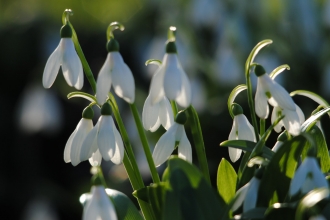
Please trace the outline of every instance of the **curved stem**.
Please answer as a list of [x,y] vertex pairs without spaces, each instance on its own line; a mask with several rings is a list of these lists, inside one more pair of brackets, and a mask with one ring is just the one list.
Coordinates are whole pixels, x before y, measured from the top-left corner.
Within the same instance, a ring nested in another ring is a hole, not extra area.
[[211,184],[207,160],[206,156],[205,149],[202,132],[198,116],[196,111],[192,105],[190,105],[187,109],[189,115],[188,119],[191,126],[191,130],[193,139],[194,141],[198,159],[200,168],[202,173],[207,181]]
[[113,31],[117,29],[121,30],[122,32],[125,28],[124,25],[120,24],[122,23],[117,22],[114,22],[110,23],[110,24],[107,29],[107,38],[108,42],[111,38],[114,38]]
[[260,136],[262,136],[264,134],[265,130],[265,119],[260,119]]

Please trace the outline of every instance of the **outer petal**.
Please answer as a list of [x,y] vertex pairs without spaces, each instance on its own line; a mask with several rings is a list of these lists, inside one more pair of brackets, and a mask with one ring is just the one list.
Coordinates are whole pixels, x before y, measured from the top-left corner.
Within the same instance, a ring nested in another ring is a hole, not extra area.
[[243,205],[243,211],[246,212],[256,207],[256,204],[258,195],[258,191],[260,183],[260,180],[255,177],[253,177],[250,182],[250,184],[247,191]]
[[92,189],[92,196],[91,198],[86,205],[86,208],[84,209],[83,216],[83,220],[99,219],[106,220],[117,220],[117,216],[116,211],[114,206],[107,195],[103,186],[93,186]]
[[280,85],[276,82],[270,78],[268,74],[261,75],[263,76],[258,77],[258,81],[260,79],[263,85],[265,86],[266,90],[270,92],[273,99],[269,102],[274,106],[279,106],[283,109],[287,109],[293,111],[295,111],[295,104],[292,99],[288,92]]
[[265,92],[266,92],[264,87],[263,86],[259,76],[258,78],[257,87],[255,98],[255,109],[256,113],[260,118],[265,119],[267,118],[269,113],[269,109],[267,101],[267,98]]
[[54,82],[56,78],[61,64],[61,60],[60,55],[61,55],[60,50],[60,46],[58,46],[55,50],[50,56],[47,61],[44,71],[43,76],[43,80],[42,78],[44,88],[50,88]]
[[236,194],[237,198],[232,207],[232,210],[235,211],[242,205],[244,200],[245,200],[248,188],[250,184],[250,182],[249,182],[246,184],[237,191]]
[[142,119],[143,125],[145,130],[149,130],[153,132],[154,131],[158,129],[160,125],[159,114],[159,103],[152,105],[150,95],[150,93],[144,103],[142,114]]
[[[282,109],[279,107],[274,107],[272,112],[271,119],[272,125],[276,120],[276,119],[282,115]],[[283,120],[281,120],[274,128],[274,130],[278,133],[279,133],[283,130],[281,129],[282,127],[283,125],[284,127]]]
[[96,94],[97,100],[99,104],[103,104],[105,102],[111,87],[111,68],[110,53],[108,53],[106,60],[101,69],[98,75],[97,82],[97,90]]
[[72,141],[72,143],[70,155],[72,165],[75,166],[79,164],[81,162],[80,157],[80,153],[83,141],[89,132],[93,128],[93,124],[92,120],[82,118],[79,123],[76,129],[76,133]]
[[307,174],[307,173],[311,171],[310,168],[312,164],[312,161],[310,161],[314,158],[306,157],[302,164],[300,165],[296,171],[294,176],[290,184],[289,194],[292,196],[298,193],[305,181]]
[[114,156],[116,149],[115,137],[113,129],[113,121],[112,116],[108,116],[102,115],[100,119],[99,130],[97,138],[97,144],[99,148],[99,150],[104,160],[108,161],[109,160]]
[[156,72],[153,76],[150,84],[150,88],[149,92],[152,104],[155,104],[159,102],[165,94],[164,89],[164,80],[165,68],[166,56],[165,54],[162,65],[158,68]]
[[166,54],[165,57],[165,63],[164,86],[164,90],[166,95],[170,100],[174,100],[179,96],[181,92],[182,82],[182,76],[181,71],[176,54]]
[[286,116],[282,119],[283,123],[283,124],[286,129],[290,134],[295,136],[299,135],[300,131],[300,123],[298,113],[297,115],[296,111],[292,111],[284,109],[283,112],[283,114]]
[[116,146],[116,148],[113,157],[111,159],[112,162],[116,164],[121,164],[123,160],[124,154],[124,147],[122,139],[120,135],[120,134],[115,126],[114,122],[112,120],[113,126],[113,130],[115,138]]
[[169,158],[174,149],[175,145],[175,138],[178,127],[178,124],[174,123],[174,125],[169,128],[160,138],[156,145],[152,156],[154,160],[155,164],[156,167],[160,166],[163,163]]
[[75,85],[79,88],[76,89],[82,89],[80,87],[82,87],[83,83],[83,77],[78,83],[78,77],[83,73],[82,66],[81,62],[75,50],[75,48],[73,42],[71,38],[62,38],[60,44],[62,48],[62,59],[61,63],[62,65],[62,69],[64,77],[69,85],[71,86]]
[[296,108],[296,111],[298,115],[299,119],[300,125],[304,123],[305,119],[305,118],[304,114],[299,106],[295,104]]
[[102,155],[100,153],[98,149],[97,150],[97,151],[93,153],[91,157],[89,159],[90,164],[93,166],[100,166],[101,164],[102,159]]
[[76,134],[77,129],[76,128],[70,136],[66,144],[64,151],[64,161],[67,163],[71,162],[71,158],[70,157],[71,151],[72,141],[73,139]]
[[255,141],[255,135],[254,130],[252,126],[249,122],[245,115],[241,114],[236,116],[235,115],[234,119],[236,122],[236,124],[238,132],[238,139],[241,140]]
[[182,82],[180,95],[178,96],[176,100],[179,105],[185,108],[187,108],[191,103],[192,94],[191,90],[191,86],[188,78],[186,74],[180,66],[180,71]]
[[313,165],[311,165],[311,168],[313,177],[314,187],[316,188],[320,188],[324,187],[329,188],[329,185],[327,180],[326,180],[324,175],[320,169],[320,168],[317,162],[313,157],[312,160]]
[[162,100],[160,101],[159,106],[160,106],[159,111],[159,115],[160,121],[164,128],[167,130],[174,124],[174,118],[172,108],[170,103],[168,99],[164,96]]
[[277,141],[272,149],[273,152],[277,152],[278,149],[282,146],[283,142],[279,141]]
[[183,131],[182,136],[182,137],[178,146],[178,156],[183,159],[191,163],[192,163],[192,152],[191,145],[186,135],[185,131]]
[[[239,149],[234,148],[230,147],[229,146],[228,150],[230,158],[232,162],[236,162],[240,157],[242,151]],[[229,136],[228,140],[237,140],[238,138],[237,134],[238,134],[236,123],[236,120],[234,120],[233,123],[233,125],[230,133]]]
[[97,139],[97,133],[98,133],[100,118],[97,123],[92,130],[88,133],[83,142],[82,145],[80,153],[80,160],[83,161],[87,160],[92,157],[92,154],[96,152],[98,150]]
[[111,52],[110,55],[113,68],[112,71],[112,77],[113,85],[115,92],[118,96],[122,98],[129,103],[134,103],[135,97],[135,85],[133,76],[131,71],[127,65],[124,62],[119,52]]

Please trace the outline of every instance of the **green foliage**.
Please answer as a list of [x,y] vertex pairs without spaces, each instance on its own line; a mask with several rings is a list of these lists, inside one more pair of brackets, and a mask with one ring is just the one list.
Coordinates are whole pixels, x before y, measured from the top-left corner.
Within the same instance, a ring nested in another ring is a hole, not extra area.
[[217,179],[217,185],[218,191],[220,195],[224,200],[227,204],[234,198],[236,190],[237,175],[234,169],[228,161],[224,158],[223,157],[218,168]]

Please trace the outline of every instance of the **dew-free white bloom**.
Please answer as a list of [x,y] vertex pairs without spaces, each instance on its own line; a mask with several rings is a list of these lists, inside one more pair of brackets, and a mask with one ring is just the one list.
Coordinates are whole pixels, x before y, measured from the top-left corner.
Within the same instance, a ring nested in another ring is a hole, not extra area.
[[290,186],[289,193],[291,196],[296,195],[299,191],[304,194],[305,194],[314,189],[324,187],[329,188],[329,185],[317,162],[316,158],[308,156],[307,156],[300,166],[298,167],[292,180]]
[[185,108],[191,104],[191,88],[188,77],[182,68],[177,56],[174,42],[168,42],[166,49],[167,51],[163,59],[162,63],[152,78],[150,86],[150,93],[151,102],[153,105],[161,101],[164,95],[170,100],[174,100],[181,106]]
[[53,84],[57,76],[60,67],[62,67],[62,71],[65,79],[68,85],[72,87],[73,86],[79,90],[82,88],[84,79],[82,65],[80,60],[75,50],[74,44],[72,40],[72,34],[71,29],[68,24],[63,26],[61,30],[61,38],[60,42],[58,46],[48,59],[46,65],[43,75],[43,86],[46,88],[50,88]]
[[154,160],[156,167],[164,163],[170,156],[173,151],[174,151],[176,142],[179,142],[178,149],[178,156],[183,159],[191,163],[192,161],[192,154],[191,145],[186,135],[184,128],[184,124],[186,120],[185,112],[179,112],[176,118],[176,122],[163,134],[157,143],[153,152],[152,156]]
[[255,72],[258,78],[257,84],[257,88],[255,98],[255,109],[256,113],[260,118],[265,119],[269,116],[269,107],[267,103],[267,99],[270,105],[275,107],[279,107],[282,109],[287,110],[296,111],[295,104],[292,99],[288,92],[280,85],[269,77],[266,73],[262,66],[256,65]]
[[305,118],[303,113],[299,106],[295,105],[296,107],[296,111],[292,111],[287,109],[283,109],[279,107],[278,106],[274,107],[271,117],[272,124],[273,123],[274,123],[278,117],[279,117],[283,115],[285,116],[274,128],[275,131],[279,133],[280,132],[282,127],[286,127],[285,128],[290,134],[295,136],[299,135],[300,131],[301,124],[305,121]]
[[103,186],[99,185],[97,186],[93,186],[91,190],[91,196],[84,208],[83,213],[83,220],[90,220],[94,219],[105,220],[117,220],[117,216],[116,211],[114,205],[106,193],[106,192]]
[[[256,139],[254,129],[252,125],[251,125],[246,117],[243,113],[243,111],[241,107],[237,104],[233,104],[232,107],[235,116],[234,117],[233,124],[228,140],[244,140],[256,142]],[[232,162],[236,162],[240,157],[242,150],[240,149],[230,147],[228,148],[229,152],[229,155]]]
[[123,60],[122,56],[119,52],[119,46],[115,39],[111,39],[108,43],[107,50],[108,48],[108,54],[105,62],[100,71],[98,75],[97,82],[97,91],[96,96],[99,104],[103,104],[106,100],[109,92],[112,85],[116,94],[130,104],[134,103],[135,97],[135,84],[133,76],[131,71],[127,65]]
[[152,132],[156,131],[159,127],[161,124],[167,131],[171,125],[172,126],[174,122],[174,118],[171,106],[169,100],[164,96],[161,100],[161,101],[153,105],[152,106],[150,95],[149,95],[146,100],[143,107],[142,116],[143,125],[145,129],[145,130],[149,130]]
[[286,135],[285,131],[283,132],[278,136],[277,141],[273,147],[272,150],[273,152],[277,152],[283,144],[287,139],[287,135]]

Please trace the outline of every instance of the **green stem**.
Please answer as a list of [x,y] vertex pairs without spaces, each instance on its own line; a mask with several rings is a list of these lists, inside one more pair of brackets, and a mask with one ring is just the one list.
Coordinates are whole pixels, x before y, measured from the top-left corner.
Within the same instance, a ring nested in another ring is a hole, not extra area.
[[136,125],[140,138],[147,160],[150,170],[152,178],[154,183],[159,183],[160,181],[160,179],[155,166],[154,161],[152,157],[150,149],[142,124],[138,111],[134,103],[132,104],[130,104],[131,111],[133,115]]
[[200,168],[202,173],[207,181],[211,184],[208,166],[205,150],[205,149],[202,132],[198,116],[196,111],[192,105],[190,105],[187,109],[189,116],[188,120],[191,126],[191,130],[193,139],[194,141],[198,159]]
[[173,100],[171,102],[172,112],[173,110],[174,120],[178,112],[178,110],[176,102]]
[[264,134],[265,130],[265,119],[260,119],[260,136],[262,136]]

